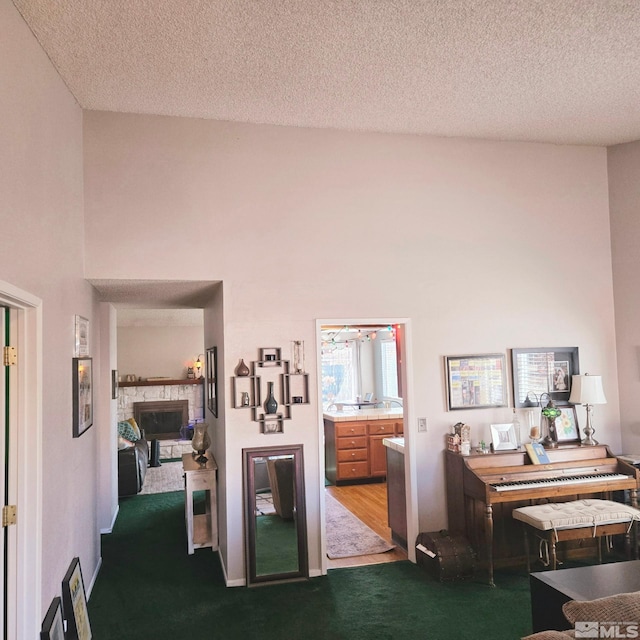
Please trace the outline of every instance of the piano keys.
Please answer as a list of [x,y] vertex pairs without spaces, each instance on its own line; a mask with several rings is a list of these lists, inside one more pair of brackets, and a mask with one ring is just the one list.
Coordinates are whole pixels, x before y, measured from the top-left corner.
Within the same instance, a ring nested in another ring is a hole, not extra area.
[[[449,533],[465,535],[478,553],[479,560],[486,564],[490,584],[494,584],[493,577],[494,559],[505,560],[522,554],[521,529],[512,521],[511,512],[516,507],[550,501],[572,500],[584,497],[606,497],[610,500],[616,491],[628,491],[632,506],[637,507],[637,490],[640,479],[640,472],[631,464],[614,456],[606,445],[587,446],[567,445],[546,451],[551,461],[547,464],[533,465],[525,451],[514,451],[464,456],[446,450],[446,472],[448,525]],[[494,518],[496,509],[499,513],[499,545],[494,539]]]

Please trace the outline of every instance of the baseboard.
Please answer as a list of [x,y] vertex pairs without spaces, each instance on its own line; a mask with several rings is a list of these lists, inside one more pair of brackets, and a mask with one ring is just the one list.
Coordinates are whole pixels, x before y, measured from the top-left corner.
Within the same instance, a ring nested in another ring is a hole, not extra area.
[[218,554],[223,574],[225,585],[227,587],[233,587],[246,586],[246,580],[243,578],[233,580],[229,580],[226,568],[220,549],[218,549]]
[[100,570],[102,565],[102,558],[100,555],[95,571],[93,575],[86,593],[87,600],[90,600],[91,593],[96,581]]
[[113,516],[112,520],[108,528],[100,530],[100,534],[108,534],[112,533],[119,511],[119,505],[117,505],[115,510]]

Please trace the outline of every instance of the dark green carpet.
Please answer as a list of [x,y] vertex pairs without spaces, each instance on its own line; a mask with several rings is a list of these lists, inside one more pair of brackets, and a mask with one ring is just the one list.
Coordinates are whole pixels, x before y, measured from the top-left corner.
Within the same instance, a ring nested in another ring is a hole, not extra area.
[[[256,516],[256,576],[295,572],[299,572],[298,557],[298,545],[296,524],[294,520],[285,520],[276,514]],[[277,545],[272,544],[274,540],[278,541]]]
[[113,533],[102,537],[103,564],[89,602],[89,614],[95,640],[123,640],[130,639],[179,640],[183,639],[294,640],[402,640],[413,638],[424,640],[459,640],[484,638],[488,640],[514,640],[531,632],[528,578],[524,572],[497,572],[497,588],[491,588],[480,582],[438,583],[409,561],[330,571],[328,575],[303,582],[247,588],[225,588],[217,554],[208,549],[197,550],[193,556],[187,555],[182,491],[176,493],[137,496],[121,501],[120,512]]

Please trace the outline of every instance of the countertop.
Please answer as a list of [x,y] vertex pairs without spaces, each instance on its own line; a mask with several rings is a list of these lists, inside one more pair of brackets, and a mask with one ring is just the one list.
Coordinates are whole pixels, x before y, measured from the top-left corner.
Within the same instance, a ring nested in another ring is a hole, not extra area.
[[399,408],[383,408],[375,409],[371,408],[363,409],[357,409],[342,411],[324,411],[323,417],[334,422],[342,422],[364,420],[397,419],[403,417],[403,409]]
[[394,437],[390,438],[383,438],[383,445],[404,455],[405,449],[405,441],[403,437]]

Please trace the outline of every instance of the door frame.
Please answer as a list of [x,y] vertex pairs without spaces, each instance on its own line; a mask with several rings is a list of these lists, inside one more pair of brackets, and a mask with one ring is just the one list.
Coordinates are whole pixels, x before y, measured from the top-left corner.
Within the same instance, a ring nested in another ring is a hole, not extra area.
[[9,503],[17,505],[17,524],[9,528],[7,563],[8,584],[7,603],[7,622],[8,640],[38,637],[42,612],[41,602],[42,550],[42,310],[42,300],[4,281],[0,281],[0,305],[10,308],[11,341],[18,351],[18,364],[11,380],[9,420]]
[[321,333],[322,326],[329,325],[353,326],[358,325],[403,325],[403,339],[401,346],[401,367],[403,378],[403,415],[405,446],[405,470],[408,560],[416,562],[415,548],[412,542],[418,537],[417,483],[415,442],[417,438],[417,420],[414,415],[414,392],[411,318],[376,318],[316,319],[317,394],[318,400],[318,428],[320,484],[320,533],[321,573],[326,576],[328,564],[326,552],[326,515],[324,495],[325,465],[324,426],[322,400],[321,351],[322,338]]

